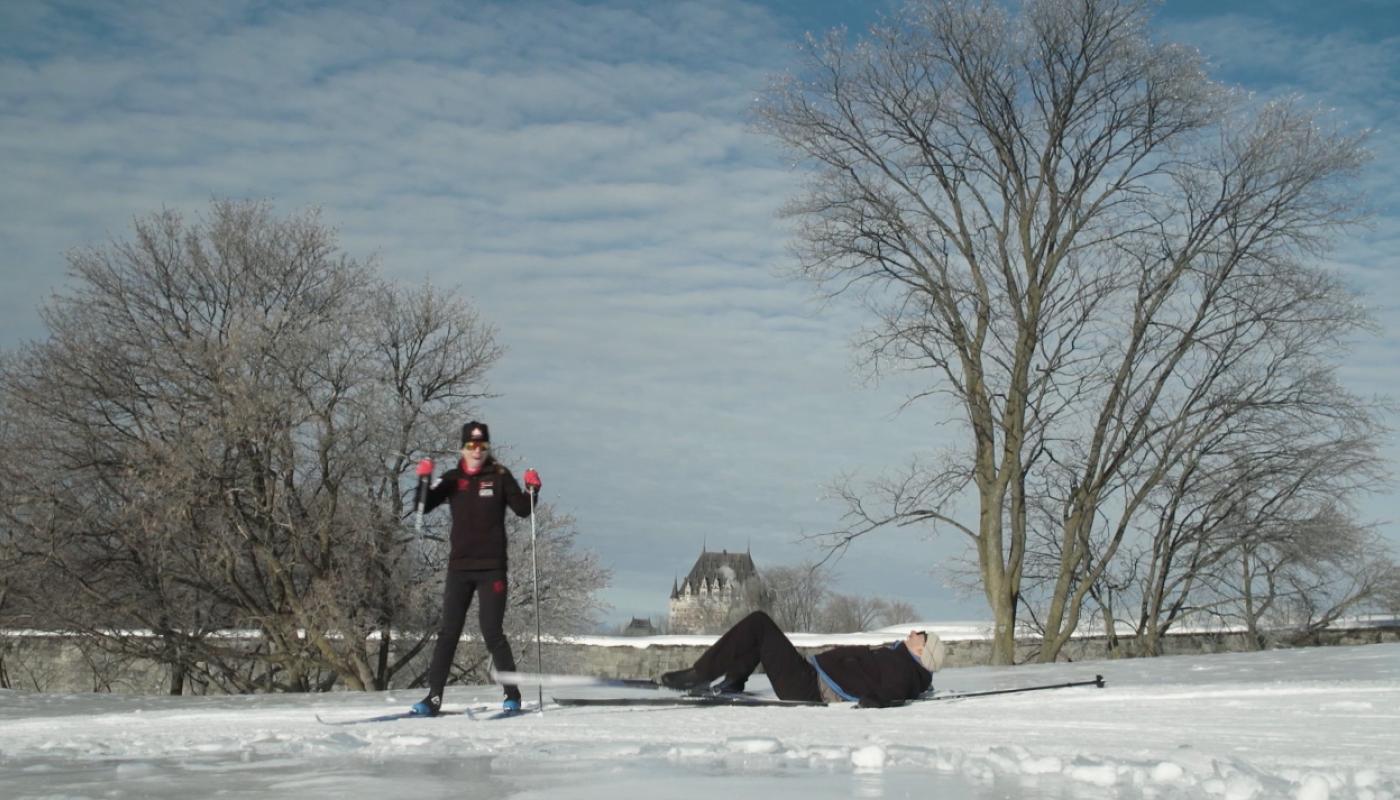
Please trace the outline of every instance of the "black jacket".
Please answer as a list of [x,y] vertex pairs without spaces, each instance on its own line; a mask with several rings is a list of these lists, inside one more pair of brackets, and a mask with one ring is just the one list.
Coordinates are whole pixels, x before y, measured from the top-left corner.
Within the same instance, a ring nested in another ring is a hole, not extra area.
[[815,657],[816,665],[848,694],[858,698],[862,706],[886,707],[896,702],[914,699],[931,687],[932,674],[916,660],[902,641],[893,647],[885,645],[873,647],[857,645],[837,647],[819,654]]
[[458,571],[506,569],[507,563],[507,547],[505,529],[505,512],[508,505],[519,517],[528,517],[532,511],[530,499],[507,468],[489,459],[476,476],[468,475],[460,464],[447,472],[430,488],[425,503],[425,512],[432,510],[445,501],[449,503],[452,519],[449,569]]

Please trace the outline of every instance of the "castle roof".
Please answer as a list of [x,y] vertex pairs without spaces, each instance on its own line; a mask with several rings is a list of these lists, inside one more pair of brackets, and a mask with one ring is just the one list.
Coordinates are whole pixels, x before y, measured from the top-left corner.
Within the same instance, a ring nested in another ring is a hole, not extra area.
[[758,574],[750,553],[728,553],[726,549],[719,552],[703,551],[695,563],[685,580],[678,585],[673,582],[672,599],[679,597],[683,587],[687,585],[697,587],[707,581],[713,585],[729,585],[746,583]]

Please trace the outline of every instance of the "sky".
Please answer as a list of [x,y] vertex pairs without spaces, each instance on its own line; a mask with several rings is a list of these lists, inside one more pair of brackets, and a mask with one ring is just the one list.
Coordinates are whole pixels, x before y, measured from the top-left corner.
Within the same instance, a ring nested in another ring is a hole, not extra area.
[[[266,198],[280,214],[318,206],[348,253],[377,262],[396,281],[460,291],[495,327],[508,352],[489,377],[492,396],[479,409],[511,467],[539,469],[548,500],[577,519],[580,541],[613,570],[607,622],[663,617],[672,579],[687,572],[702,548],[751,551],[760,569],[821,557],[807,536],[838,527],[842,507],[828,496],[839,476],[875,477],[959,435],[946,409],[927,403],[899,411],[913,384],[897,379],[871,384],[855,367],[850,341],[866,319],[852,303],[820,301],[812,286],[788,278],[790,227],[777,213],[803,177],[773,142],[752,131],[750,109],[771,76],[791,67],[803,33],[841,26],[861,32],[893,2],[543,0],[398,4],[242,2],[50,2],[7,0],[0,16],[0,348],[43,337],[38,308],[66,281],[64,251],[128,236],[132,219],[167,207],[196,215],[214,198]],[[1347,385],[1364,394],[1394,395],[1400,383],[1400,308],[1395,253],[1400,250],[1400,5],[1391,0],[1166,1],[1156,20],[1156,36],[1200,48],[1216,77],[1267,97],[1296,93],[1332,110],[1350,129],[1372,128],[1375,160],[1361,179],[1374,217],[1337,246],[1328,261],[1373,305],[1378,329],[1341,369]],[[964,552],[963,541],[902,528],[863,539],[836,564],[837,590],[910,601],[926,620],[986,618],[985,602],[952,588],[944,567]],[[1360,512],[1400,543],[1388,492],[1366,499]]]
[[[1104,685],[934,701],[887,709],[853,709],[849,704],[796,708],[547,707],[544,713],[494,721],[457,716],[329,726],[402,711],[419,693],[393,692],[180,697],[100,693],[53,694],[0,690],[0,775],[8,798],[96,798],[281,797],[379,800],[388,797],[544,800],[764,798],[770,800],[877,798],[1144,800],[1219,798],[1226,800],[1391,800],[1400,794],[1400,643],[1232,654],[943,670],[933,680],[942,694],[1083,682],[1101,673]],[[498,706],[499,687],[453,686],[446,695],[446,709]],[[606,694],[601,689],[546,689],[545,698]],[[748,688],[763,691],[766,677],[755,675]]]

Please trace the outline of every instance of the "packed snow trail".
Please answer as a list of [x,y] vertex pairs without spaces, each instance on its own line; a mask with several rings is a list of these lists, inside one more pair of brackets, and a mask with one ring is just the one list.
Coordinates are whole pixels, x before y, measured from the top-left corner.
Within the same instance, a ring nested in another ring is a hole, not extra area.
[[[320,725],[315,716],[340,719],[401,711],[418,693],[186,698],[0,693],[0,796],[15,797],[183,796],[226,790],[237,796],[357,797],[414,796],[609,798],[641,792],[653,798],[763,795],[768,799],[914,795],[955,797],[1262,798],[1397,800],[1400,792],[1400,644],[1104,662],[947,670],[934,676],[940,691],[976,691],[1079,680],[1086,671],[1103,674],[1107,688],[999,695],[876,710],[849,707],[553,708],[496,725],[463,716],[336,728]],[[449,688],[448,707],[500,701],[496,687]]]

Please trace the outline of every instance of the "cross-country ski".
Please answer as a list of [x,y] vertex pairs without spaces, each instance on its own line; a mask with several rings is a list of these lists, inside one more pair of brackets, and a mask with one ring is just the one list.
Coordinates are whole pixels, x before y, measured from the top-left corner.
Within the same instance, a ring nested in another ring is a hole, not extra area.
[[605,697],[578,697],[556,696],[553,701],[563,707],[616,706],[674,707],[678,708],[716,706],[761,707],[802,707],[823,706],[827,704],[817,701],[795,701],[744,693],[714,693],[710,694],[683,694],[663,696]]
[[[315,716],[317,721],[324,725],[333,726],[348,726],[426,718],[410,711],[341,720],[333,719],[326,719],[319,712]],[[474,713],[464,709],[460,710],[452,709],[440,709],[435,716],[464,716]]]

